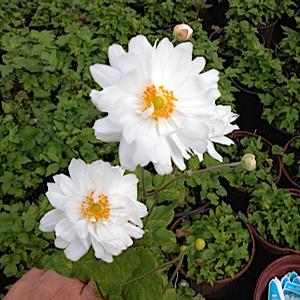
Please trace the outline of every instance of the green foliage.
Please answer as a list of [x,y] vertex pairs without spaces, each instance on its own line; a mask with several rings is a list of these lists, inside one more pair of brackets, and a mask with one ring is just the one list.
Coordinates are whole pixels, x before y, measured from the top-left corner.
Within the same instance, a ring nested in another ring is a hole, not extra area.
[[299,182],[300,180],[300,139],[299,137],[295,137],[290,143],[288,148],[284,154],[283,155],[283,161],[287,168],[290,176],[296,181]]
[[[299,111],[300,103],[297,96],[299,93],[299,70],[297,62],[298,57],[299,33],[285,27],[286,36],[277,48],[276,52],[279,53],[276,57],[272,51],[264,47],[263,42],[256,28],[252,26],[249,20],[234,18],[230,18],[228,24],[225,28],[225,40],[227,44],[227,51],[233,54],[233,63],[225,72],[236,81],[238,85],[244,86],[254,92],[258,92],[260,99],[264,106],[262,117],[275,126],[292,134],[299,132]],[[252,3],[250,0],[245,2]]]
[[230,185],[234,187],[238,187],[247,188],[251,190],[257,183],[262,182],[267,182],[272,183],[277,179],[278,173],[278,167],[275,163],[274,157],[272,154],[272,149],[267,146],[262,142],[260,138],[254,137],[244,137],[239,140],[236,140],[236,144],[229,147],[217,146],[220,151],[220,153],[223,157],[225,162],[235,161],[239,161],[243,155],[247,153],[251,153],[255,155],[256,161],[256,170],[249,172],[245,170],[240,166],[230,169],[222,171],[221,175],[228,181]]
[[[291,63],[289,64],[296,63],[300,64],[300,35],[299,31],[294,30],[286,26],[282,26],[284,33],[285,37],[281,40],[279,45],[280,57],[285,59],[286,61],[287,59],[286,63]],[[298,26],[296,27],[300,28],[300,21],[298,21]]]
[[[200,174],[195,174],[192,176],[185,176],[185,183],[188,188],[189,186],[189,192],[190,196],[194,198],[197,205],[202,204],[209,202],[213,205],[219,205],[219,199],[226,196],[227,192],[220,182],[220,177],[221,171],[217,171],[215,172],[208,172]],[[201,168],[210,167],[219,163],[210,156],[206,154],[204,155],[204,159],[201,163]],[[188,161],[188,170],[196,170],[200,168],[199,159],[195,156]]]
[[289,0],[283,0],[285,1],[277,0],[229,0],[229,9],[226,13],[227,18],[234,18],[240,20],[246,20],[250,22],[255,26],[267,25],[283,15],[284,14],[291,16],[293,13],[293,9],[296,5],[295,1]]
[[[229,205],[224,203],[212,210],[206,215],[200,215],[192,220],[183,221],[181,229],[191,233],[186,238],[186,243],[188,247],[187,255],[188,267],[187,276],[196,276],[198,283],[206,281],[212,285],[217,280],[233,277],[236,274],[241,270],[249,258],[249,250],[250,238],[248,230],[244,228],[242,224],[233,213]],[[197,238],[201,238],[205,240],[206,246],[202,251],[195,250],[194,243]]]
[[43,196],[39,207],[33,203],[25,202],[24,204],[19,202],[14,204],[4,204],[0,201],[0,240],[1,244],[0,267],[8,278],[13,276],[17,278],[21,276],[29,269],[38,265],[41,260],[44,256],[53,252],[49,247],[53,237],[52,233],[45,234],[38,230],[39,220],[49,208],[49,203]]
[[262,115],[263,118],[267,120],[270,124],[274,124],[275,126],[292,134],[300,131],[300,127],[299,122],[299,113],[300,101],[298,100],[298,96],[300,92],[300,79],[294,75],[288,79],[284,79],[284,85],[279,85],[270,91],[264,94],[259,94],[259,98],[264,105],[264,109]]
[[299,236],[300,220],[300,204],[298,199],[293,199],[290,193],[283,189],[279,189],[274,185],[271,186],[266,183],[260,183],[252,193],[252,196],[250,200],[250,210],[248,216],[250,223],[254,225],[254,226],[262,237],[272,243],[282,247],[288,247],[293,249],[300,250]]
[[282,63],[279,59],[273,58],[272,53],[262,45],[258,37],[258,33],[257,29],[253,27],[245,20],[241,21],[234,19],[229,21],[225,29],[227,45],[231,48],[234,54],[232,66],[229,68],[231,77],[236,78],[241,83],[249,88],[266,92],[271,90],[276,87],[278,83],[282,83],[284,81],[284,77],[282,73]]

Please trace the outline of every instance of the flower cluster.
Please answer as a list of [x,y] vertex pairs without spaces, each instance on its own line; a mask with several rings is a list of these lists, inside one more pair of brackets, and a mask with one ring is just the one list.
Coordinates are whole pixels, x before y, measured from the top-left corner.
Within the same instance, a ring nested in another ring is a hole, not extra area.
[[[90,94],[92,101],[99,110],[107,113],[107,116],[96,121],[94,127],[96,138],[106,142],[120,141],[119,149],[120,167],[113,167],[109,164],[100,160],[88,165],[81,160],[72,159],[69,168],[70,177],[62,174],[54,176],[54,183],[48,183],[47,197],[54,208],[40,220],[40,231],[55,231],[56,236],[55,243],[56,247],[63,249],[67,258],[73,261],[80,259],[92,245],[96,257],[106,262],[112,262],[114,257],[133,244],[132,238],[138,239],[144,235],[142,219],[148,213],[145,205],[137,201],[137,177],[132,174],[124,175],[125,169],[134,170],[138,165],[145,166],[152,162],[158,174],[172,173],[172,162],[181,170],[185,169],[185,160],[196,154],[201,161],[205,152],[221,162],[222,158],[215,150],[214,143],[229,145],[233,142],[224,136],[238,127],[231,124],[237,117],[229,106],[215,105],[220,95],[218,88],[219,73],[214,69],[204,72],[205,61],[203,57],[192,58],[193,45],[189,42],[181,43],[175,47],[166,37],[152,46],[144,36],[140,35],[130,39],[127,52],[119,45],[115,44],[109,47],[108,55],[110,65],[94,64],[90,69],[93,79],[102,87],[101,91],[93,90]],[[182,24],[173,30],[178,40],[185,41],[191,37],[193,31]]]

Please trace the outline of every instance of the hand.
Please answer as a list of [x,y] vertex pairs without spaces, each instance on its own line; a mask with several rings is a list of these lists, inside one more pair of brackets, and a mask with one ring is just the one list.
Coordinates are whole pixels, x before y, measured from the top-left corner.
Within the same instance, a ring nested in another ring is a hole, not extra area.
[[4,300],[75,300],[101,300],[101,298],[96,297],[93,287],[89,284],[86,285],[77,279],[73,279],[60,275],[54,271],[44,270],[34,268],[27,273],[14,284],[10,289]]

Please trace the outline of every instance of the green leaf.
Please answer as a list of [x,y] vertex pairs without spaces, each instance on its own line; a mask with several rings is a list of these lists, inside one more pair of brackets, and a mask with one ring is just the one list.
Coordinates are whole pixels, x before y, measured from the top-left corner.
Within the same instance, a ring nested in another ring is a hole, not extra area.
[[48,176],[54,174],[59,170],[60,166],[60,164],[58,163],[54,163],[50,164],[46,169],[46,173],[45,176]]
[[177,300],[176,291],[177,290],[173,288],[171,289],[167,289],[163,296],[162,300]]
[[149,219],[149,222],[156,220],[158,220],[163,228],[164,227],[165,227],[173,220],[174,216],[174,210],[168,206],[162,205],[155,207]]

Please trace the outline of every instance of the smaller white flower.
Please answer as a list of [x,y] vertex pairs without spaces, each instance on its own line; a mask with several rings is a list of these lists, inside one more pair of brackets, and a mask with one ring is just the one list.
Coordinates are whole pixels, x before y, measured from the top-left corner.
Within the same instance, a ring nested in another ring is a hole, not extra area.
[[[217,105],[215,109],[213,114],[211,118],[211,123],[209,135],[207,143],[207,153],[215,159],[221,162],[223,161],[222,156],[216,151],[213,143],[217,143],[225,145],[230,145],[235,143],[231,139],[225,136],[235,130],[240,128],[235,124],[230,124],[238,118],[238,114],[233,113],[230,106]],[[202,161],[203,159],[203,154],[198,154],[199,160]]]
[[40,221],[40,230],[46,232],[55,231],[56,236],[55,243],[56,248],[64,249],[66,257],[73,261],[80,259],[89,249],[91,245],[95,252],[96,257],[106,262],[113,262],[112,256],[118,255],[133,243],[132,238],[138,239],[142,237],[145,232],[141,229],[143,225],[141,218],[147,214],[147,209],[145,205],[137,201],[137,177],[133,174],[124,175],[124,170],[120,167],[112,167],[109,163],[99,160],[89,164],[79,159],[72,159],[69,168],[70,177],[63,174],[53,176],[55,183],[48,183],[48,191],[46,195],[49,201],[55,208],[47,213]]

